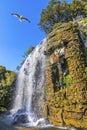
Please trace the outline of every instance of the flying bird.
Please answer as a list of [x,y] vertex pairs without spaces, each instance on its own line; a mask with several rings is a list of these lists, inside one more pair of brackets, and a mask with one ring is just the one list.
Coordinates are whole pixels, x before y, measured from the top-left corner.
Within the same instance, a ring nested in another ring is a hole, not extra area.
[[16,17],[19,18],[20,23],[21,22],[24,20],[28,22],[30,22],[30,20],[29,19],[22,16],[16,13],[12,13],[11,15]]

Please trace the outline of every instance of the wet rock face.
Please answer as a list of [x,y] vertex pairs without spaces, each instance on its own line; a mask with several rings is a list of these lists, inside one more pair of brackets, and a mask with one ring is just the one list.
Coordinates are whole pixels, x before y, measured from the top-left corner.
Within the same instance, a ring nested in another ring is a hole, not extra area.
[[55,125],[64,126],[62,125],[71,126],[69,125],[74,126],[80,128],[87,128],[87,116],[86,112],[87,108],[87,78],[85,70],[85,63],[84,50],[82,40],[80,34],[79,36],[79,31],[78,26],[74,26],[73,24],[69,23],[68,24],[64,24],[54,32],[50,34],[49,35],[48,40],[48,44],[46,52],[49,52],[49,61],[50,61],[49,65],[46,70],[46,88],[47,94],[46,92],[47,109],[48,113],[47,114],[50,121],[52,123]]
[[19,109],[21,110],[18,110],[16,114],[13,115],[14,118],[12,124],[16,125],[17,124],[24,123],[28,123],[29,121],[27,112],[26,114],[24,109]]
[[21,116],[17,115],[15,116],[12,124],[17,125],[15,124],[25,123],[29,123],[28,116],[24,114],[23,115],[19,115]]

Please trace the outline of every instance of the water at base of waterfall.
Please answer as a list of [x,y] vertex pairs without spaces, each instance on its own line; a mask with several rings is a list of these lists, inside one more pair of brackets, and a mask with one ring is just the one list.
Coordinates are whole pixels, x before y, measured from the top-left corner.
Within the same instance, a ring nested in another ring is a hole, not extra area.
[[[51,125],[47,125],[40,127],[41,126],[31,127],[27,125],[26,126],[20,125],[22,126],[18,125],[20,126],[9,125],[8,122],[4,122],[0,120],[0,130],[77,130],[75,128],[73,129],[69,129],[65,127],[56,127]],[[80,130],[79,128],[78,130]]]
[[[17,129],[21,127],[21,129],[22,130],[22,129],[25,130],[29,128],[29,130],[34,130],[35,127],[35,129],[38,128],[38,130],[42,130],[40,129],[45,130],[62,130],[60,129],[65,130],[77,130],[75,128],[71,128],[69,129],[66,127],[59,126],[55,126],[49,123],[50,122],[46,119],[48,118],[41,118],[37,120],[34,119],[32,114],[30,115],[27,114],[29,113],[20,113],[20,116],[18,114],[18,117],[20,117],[24,116],[27,117],[25,115],[27,115],[30,121],[26,122],[27,123],[22,122],[18,122],[18,120],[16,120],[16,117],[17,115],[13,115],[7,114],[7,117],[5,114],[5,116],[2,120],[3,123],[7,124],[7,126],[12,126],[17,127]],[[14,118],[16,122],[17,121],[15,125]]]
[[43,118],[40,118],[36,120],[35,119],[32,114],[30,115],[27,114],[27,113],[23,113],[25,114],[15,115],[11,116],[13,115],[9,115],[3,118],[2,121],[4,121],[6,124],[18,126],[29,127],[41,127],[39,128],[44,127],[49,127],[54,126],[50,124],[47,119]]
[[53,128],[67,129],[63,127],[56,127],[50,123],[48,119],[46,118],[38,118],[40,119],[35,118],[35,114],[34,113],[30,113],[24,112],[21,110],[18,111],[18,112],[12,115],[13,114],[10,114],[12,111],[7,112],[3,117],[2,120],[4,123],[10,126],[13,126],[11,125],[19,127],[22,126],[20,127],[31,128],[48,128],[55,127]]
[[[36,118],[34,113],[29,113],[24,111],[23,113],[23,110],[19,110],[19,111],[12,115],[13,114],[9,114],[5,115],[5,120],[3,121],[8,122],[9,125],[23,126],[28,127],[45,127],[54,126],[50,124],[47,118],[39,118],[38,120],[37,116]],[[8,112],[11,113],[11,112],[12,111]]]

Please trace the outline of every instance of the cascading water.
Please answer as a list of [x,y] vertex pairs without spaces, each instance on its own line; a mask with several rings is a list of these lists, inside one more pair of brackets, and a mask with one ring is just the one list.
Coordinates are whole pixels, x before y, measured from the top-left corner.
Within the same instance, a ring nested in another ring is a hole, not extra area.
[[46,51],[46,47],[47,43],[45,38],[43,41],[43,42],[40,43],[29,56],[28,56],[23,65],[18,76],[16,89],[15,98],[13,105],[13,109],[11,110],[11,114],[13,118],[13,122],[27,123],[31,126],[36,126],[40,121],[44,122],[43,104],[44,100],[44,92],[45,74],[45,66],[47,65],[46,61],[47,59],[45,54],[44,56],[45,49]]

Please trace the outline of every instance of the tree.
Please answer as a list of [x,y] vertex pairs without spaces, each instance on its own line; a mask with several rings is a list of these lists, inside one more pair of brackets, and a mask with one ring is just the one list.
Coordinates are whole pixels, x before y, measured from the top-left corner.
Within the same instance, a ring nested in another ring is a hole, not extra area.
[[60,20],[60,16],[61,18],[60,13],[60,7],[61,9],[60,5],[60,1],[56,0],[51,0],[48,5],[47,8],[42,10],[40,21],[39,25],[41,29],[45,31],[47,33],[49,33],[51,30],[51,28],[54,24],[59,22]]
[[23,57],[26,58],[35,48],[36,47],[32,46],[24,53]]
[[64,0],[61,2],[58,0],[50,0],[49,4],[48,4],[47,8],[42,10],[40,21],[39,25],[41,29],[45,31],[47,33],[51,32],[52,28],[53,25],[60,22],[69,22],[67,21],[71,20],[70,13],[70,8],[69,4],[66,4],[68,3]]
[[86,15],[84,2],[83,2],[79,0],[73,0],[71,4],[70,3],[71,14],[72,18],[76,18],[78,16],[84,16],[85,18]]
[[32,52],[35,48],[36,47],[32,46],[24,53],[23,58],[24,58],[22,62],[21,62],[19,66],[18,66],[15,68],[19,71],[21,67],[25,61],[26,57],[31,53],[32,53]]
[[65,22],[71,21],[77,17],[78,16],[86,17],[87,13],[87,2],[83,2],[82,0],[74,0],[70,3],[67,3],[66,0],[61,1],[57,0],[50,0],[48,5],[45,10],[44,8],[41,13],[41,16],[39,24],[40,28],[48,34],[48,33],[52,31],[52,26],[53,28],[54,24],[62,22],[62,23]]
[[16,78],[16,73],[12,71],[6,70],[7,69],[3,66],[0,66],[0,111],[3,111],[9,107],[11,103],[13,91],[14,91],[15,85],[12,84],[15,82]]
[[87,0],[82,0],[83,2],[87,2]]

